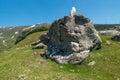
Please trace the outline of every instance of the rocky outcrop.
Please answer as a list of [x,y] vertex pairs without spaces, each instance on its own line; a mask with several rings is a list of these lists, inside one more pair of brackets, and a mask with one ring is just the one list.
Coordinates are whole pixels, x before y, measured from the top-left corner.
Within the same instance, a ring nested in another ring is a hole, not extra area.
[[64,64],[79,64],[85,60],[90,54],[89,52],[96,49],[100,49],[101,47],[101,40],[99,36],[97,31],[95,29],[91,20],[87,18],[82,15],[78,14],[80,15],[74,15],[73,17],[69,16],[64,16],[66,17],[57,20],[53,22],[50,28],[48,33],[47,34],[43,34],[40,38],[40,40],[34,43],[32,43],[33,49],[34,47],[39,48],[43,48],[43,45],[47,45],[48,47],[46,52],[45,55],[51,59],[57,62],[57,63]]
[[114,41],[119,41],[120,43],[120,26],[118,25],[119,26],[115,26],[114,29],[115,31],[116,29],[117,33],[113,35],[112,35],[111,39]]
[[100,34],[103,35],[107,36],[111,36],[111,39],[114,41],[120,41],[120,26],[115,26],[112,30],[108,30],[100,31]]
[[112,36],[111,39],[114,41],[119,41],[120,43],[120,31],[119,33]]
[[49,41],[48,43],[47,41],[47,44],[48,48],[46,52],[46,56],[52,59],[58,63],[63,64],[78,64],[85,60],[89,55],[90,54],[89,52],[95,49],[97,49],[101,48],[101,40],[99,36],[97,31],[95,29],[92,22],[87,18],[81,15],[74,15],[74,17],[69,16],[65,16],[65,17],[60,19],[53,22],[47,35],[48,35]]
[[100,31],[100,33],[101,35],[112,36],[117,34],[120,33],[119,31],[115,30],[103,30],[105,31]]
[[43,49],[47,44],[48,46],[49,41],[49,38],[47,34],[42,34],[39,39],[41,39],[35,42],[31,43],[32,48],[35,49]]
[[42,43],[38,43],[40,44],[36,44],[34,47],[32,43],[32,49],[43,49],[46,45]]
[[114,28],[115,30],[120,31],[120,26],[115,26]]

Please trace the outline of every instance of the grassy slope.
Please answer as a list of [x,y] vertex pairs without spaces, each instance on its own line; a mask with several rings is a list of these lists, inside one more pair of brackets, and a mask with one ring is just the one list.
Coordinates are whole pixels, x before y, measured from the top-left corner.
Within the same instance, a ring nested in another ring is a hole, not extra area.
[[[20,33],[22,30],[23,29],[27,27],[30,27],[28,26],[19,26],[17,27],[8,27],[0,28],[0,33],[2,33],[0,36],[0,37],[4,37],[5,38],[0,38],[0,52],[9,48],[14,45],[16,39],[18,35],[18,34],[15,34],[15,32],[19,32]],[[4,46],[3,44],[3,40],[7,41],[6,42],[6,45],[8,46]],[[14,39],[11,39],[12,36],[14,36]]]
[[[102,49],[98,50],[92,52],[90,57],[87,59],[85,61],[82,65],[61,65],[57,64],[49,59],[44,58],[46,57],[41,57],[40,54],[43,54],[45,50],[46,49],[38,50],[32,50],[30,46],[26,46],[33,42],[37,40],[38,40],[39,34],[44,33],[46,32],[38,32],[27,36],[27,38],[22,41],[9,50],[2,53],[0,53],[0,80],[118,80],[116,79],[120,78],[120,43],[111,41],[109,37],[103,36],[102,35],[103,45]],[[96,61],[96,64],[92,66],[88,66],[88,63],[92,61]],[[112,42],[111,45],[105,45],[105,41],[108,40]],[[33,53],[35,53],[36,52],[35,56]]]

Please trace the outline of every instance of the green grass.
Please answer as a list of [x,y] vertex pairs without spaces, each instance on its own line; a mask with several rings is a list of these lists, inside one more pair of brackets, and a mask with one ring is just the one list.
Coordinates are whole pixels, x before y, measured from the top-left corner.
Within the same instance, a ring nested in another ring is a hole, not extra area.
[[[5,51],[2,53],[0,53],[0,80],[118,80],[116,79],[120,78],[120,43],[112,41],[111,41],[109,36],[101,36],[103,41],[102,44],[102,48],[99,50],[92,51],[90,57],[85,60],[82,65],[63,65],[57,64],[53,61],[44,57],[39,56],[45,52],[45,49],[40,49],[42,50],[36,49],[38,50],[31,50],[33,49],[29,46],[31,42],[38,40],[39,35],[46,32],[46,31],[42,32],[39,32],[32,34],[28,36],[23,40],[13,47],[7,51]],[[92,66],[88,66],[88,63],[92,61],[95,61],[96,63],[96,64]],[[105,43],[106,41],[110,41],[111,43],[110,45],[106,45]],[[34,54],[35,53],[37,54]]]

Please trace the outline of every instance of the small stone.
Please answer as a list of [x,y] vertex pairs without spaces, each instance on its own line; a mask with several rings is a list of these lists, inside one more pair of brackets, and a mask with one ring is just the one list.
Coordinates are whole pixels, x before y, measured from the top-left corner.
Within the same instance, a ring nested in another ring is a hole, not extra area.
[[32,47],[34,49],[42,49],[46,46],[42,43],[40,43]]
[[88,65],[91,66],[95,65],[97,63],[94,61],[90,62],[89,61]]
[[112,43],[110,41],[105,41],[107,42],[104,44],[109,45]]
[[18,76],[19,80],[25,80],[25,76],[27,75],[23,74]]

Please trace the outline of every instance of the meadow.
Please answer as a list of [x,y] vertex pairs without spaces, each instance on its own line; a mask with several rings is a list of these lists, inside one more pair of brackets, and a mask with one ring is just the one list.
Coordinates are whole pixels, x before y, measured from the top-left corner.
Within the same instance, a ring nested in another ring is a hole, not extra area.
[[[66,64],[64,65],[58,64],[51,60],[43,56],[40,56],[45,53],[46,48],[42,49],[32,49],[30,45],[32,42],[37,41],[40,35],[41,34],[45,33],[48,31],[43,31],[41,32],[37,32],[29,35],[24,39],[17,44],[15,45],[11,48],[5,51],[1,52],[0,53],[0,79],[3,80],[120,80],[120,43],[118,42],[112,41],[110,38],[110,36],[101,36],[102,40],[102,47],[100,50],[96,50],[92,51],[90,57],[89,57],[80,65],[74,65]],[[87,65],[93,61],[97,62],[93,65]],[[108,44],[107,46],[106,41],[110,41],[111,43],[109,46]]]

